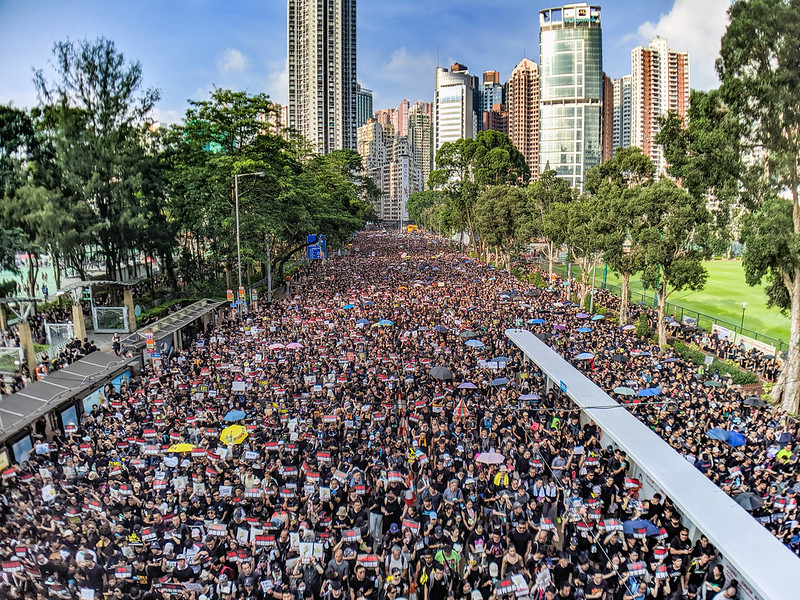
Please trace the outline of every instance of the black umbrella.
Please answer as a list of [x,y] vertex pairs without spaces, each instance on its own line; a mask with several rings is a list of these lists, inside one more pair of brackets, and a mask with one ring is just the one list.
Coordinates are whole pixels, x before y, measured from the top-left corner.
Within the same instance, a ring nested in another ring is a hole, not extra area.
[[765,501],[759,496],[751,492],[745,492],[733,497],[734,501],[747,511],[751,512],[762,507]]
[[748,406],[751,406],[756,408],[760,408],[765,406],[766,402],[758,396],[752,396],[745,399],[743,403]]
[[616,354],[612,355],[611,359],[617,362],[627,362],[628,358],[623,355],[619,354]]
[[436,379],[443,380],[447,380],[452,379],[453,375],[451,371],[448,368],[439,366],[430,369],[430,375]]
[[548,333],[540,333],[535,335],[540,338],[538,339],[545,340],[552,338],[552,334]]

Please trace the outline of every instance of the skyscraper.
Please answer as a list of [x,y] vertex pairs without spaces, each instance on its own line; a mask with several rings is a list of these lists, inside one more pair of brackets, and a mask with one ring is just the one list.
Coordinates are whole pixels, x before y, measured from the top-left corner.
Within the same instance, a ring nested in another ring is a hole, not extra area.
[[314,151],[324,154],[337,149],[355,148],[357,111],[356,98],[356,0],[287,0],[288,126],[300,132],[311,144]]
[[476,87],[476,78],[470,74],[466,66],[457,63],[451,66],[450,71],[441,67],[436,68],[436,84],[434,98],[434,153],[438,151],[445,142],[453,142],[463,138],[468,139],[474,138],[478,130],[474,104],[474,94]]
[[429,176],[432,168],[433,150],[433,144],[431,114],[432,108],[431,103],[417,102],[409,109],[408,130],[408,140],[414,167],[421,175],[421,189],[426,189]]
[[614,105],[613,101],[614,93],[613,81],[603,72],[602,108],[601,123],[601,162],[605,162],[613,157],[614,146],[613,143],[614,119]]
[[631,146],[631,75],[626,75],[614,80],[613,99],[613,145],[614,149],[627,147]]
[[661,146],[655,143],[655,137],[660,130],[657,117],[664,115],[669,111],[675,111],[685,118],[689,107],[690,86],[689,81],[689,56],[687,52],[681,52],[669,49],[667,39],[657,37],[646,47],[640,46],[633,49],[631,53],[631,145],[641,148],[654,162],[657,176],[662,175],[666,168],[666,163]]
[[531,180],[538,180],[539,170],[540,119],[540,75],[539,66],[530,59],[525,58],[513,69],[508,85],[509,127],[509,137],[519,151],[523,154],[531,172]]
[[585,171],[601,162],[602,65],[602,37],[599,6],[592,6],[584,3],[540,10],[540,62],[541,76],[539,173],[548,166],[574,187],[582,189]]
[[356,120],[357,128],[364,124],[373,116],[373,92],[357,83],[356,86]]

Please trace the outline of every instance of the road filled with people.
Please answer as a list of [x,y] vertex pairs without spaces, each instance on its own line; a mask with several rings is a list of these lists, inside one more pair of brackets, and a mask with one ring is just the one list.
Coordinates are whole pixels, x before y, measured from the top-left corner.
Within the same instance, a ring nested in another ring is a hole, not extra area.
[[583,313],[558,291],[534,288],[465,255],[445,241],[418,232],[411,235],[373,231],[358,234],[347,254],[307,266],[287,298],[242,315],[227,307],[192,344],[167,359],[148,362],[143,372],[118,388],[107,386],[100,403],[77,422],[37,440],[28,461],[4,470],[0,479],[0,598],[150,598],[316,600],[435,600],[736,598],[739,584],[724,571],[716,549],[704,535],[695,541],[669,499],[646,494],[628,472],[629,459],[621,450],[602,446],[596,424],[584,421],[558,390],[546,391],[543,378],[503,334],[519,320],[615,397],[725,491],[749,501],[746,507],[794,551],[798,550],[796,424],[767,406],[748,404],[745,392],[716,378],[696,378],[696,369],[607,319]]

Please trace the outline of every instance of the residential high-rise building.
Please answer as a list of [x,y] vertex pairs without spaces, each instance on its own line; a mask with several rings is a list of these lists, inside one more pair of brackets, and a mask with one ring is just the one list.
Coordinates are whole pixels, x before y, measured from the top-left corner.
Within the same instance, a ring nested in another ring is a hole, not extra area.
[[476,78],[469,73],[466,66],[457,63],[451,66],[450,71],[442,67],[436,67],[436,82],[433,106],[434,112],[434,153],[438,151],[444,143],[457,141],[459,139],[473,139],[478,130],[474,104],[474,94],[476,87]]
[[288,112],[288,126],[296,130],[311,143],[313,150],[322,154],[339,149],[355,148],[357,111],[356,98],[356,0],[287,0]]
[[631,145],[638,147],[654,161],[657,176],[663,175],[667,166],[661,146],[655,143],[655,138],[660,130],[657,118],[672,110],[685,118],[688,112],[690,92],[689,73],[689,56],[687,52],[674,51],[669,48],[667,39],[657,37],[646,47],[640,46],[633,49],[631,53]]
[[373,116],[373,94],[372,90],[364,88],[358,83],[356,85],[356,118],[357,128],[365,124],[367,120]]
[[539,167],[540,173],[548,167],[555,170],[558,176],[566,180],[574,187],[582,189],[585,171],[601,162],[602,71],[602,39],[600,7],[581,3],[540,10],[540,136]]
[[603,76],[602,104],[601,127],[601,161],[604,162],[612,158],[614,149],[613,141],[614,123],[614,108],[613,99],[614,95],[613,82],[604,71]]
[[495,103],[489,111],[483,111],[482,116],[482,124],[481,131],[494,130],[508,135],[509,131],[509,114],[505,104]]
[[417,102],[409,109],[408,140],[414,167],[421,174],[422,182],[421,189],[426,189],[433,162],[433,142],[431,116],[432,112],[432,103]]
[[626,75],[622,77],[615,79],[613,85],[613,144],[614,150],[631,146],[631,75]]
[[408,133],[408,124],[410,103],[408,99],[403,99],[399,105],[395,110],[393,116],[393,123],[395,130],[397,136],[406,136]]
[[508,107],[509,137],[519,151],[523,154],[531,172],[531,181],[539,178],[540,115],[540,74],[539,65],[525,57],[513,70],[508,83]]
[[422,173],[416,169],[407,136],[397,136],[392,123],[382,123],[375,119],[369,119],[367,123],[358,129],[358,141],[357,148],[364,166],[364,173],[372,179],[381,191],[380,199],[374,207],[379,220],[397,222],[407,219],[407,202],[409,195],[422,189]]

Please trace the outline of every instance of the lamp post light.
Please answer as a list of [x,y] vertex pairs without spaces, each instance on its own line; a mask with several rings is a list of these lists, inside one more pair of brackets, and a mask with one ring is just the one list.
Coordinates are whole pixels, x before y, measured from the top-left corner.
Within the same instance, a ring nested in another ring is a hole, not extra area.
[[747,309],[748,303],[743,301],[741,305],[742,309],[742,317],[740,327],[740,331],[741,329],[743,333],[743,327],[745,315],[746,307]]
[[[240,177],[253,176],[263,177],[266,173],[262,172],[254,172],[252,173],[234,174],[234,185],[235,207],[236,229],[237,256],[238,274],[238,286],[241,290],[242,284],[242,271],[241,256],[240,233],[239,206],[239,202],[238,181]],[[241,315],[242,310],[241,308],[242,304],[239,304],[239,314]]]

